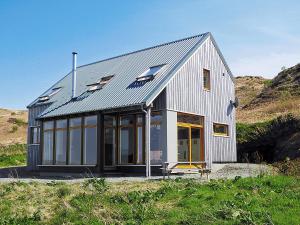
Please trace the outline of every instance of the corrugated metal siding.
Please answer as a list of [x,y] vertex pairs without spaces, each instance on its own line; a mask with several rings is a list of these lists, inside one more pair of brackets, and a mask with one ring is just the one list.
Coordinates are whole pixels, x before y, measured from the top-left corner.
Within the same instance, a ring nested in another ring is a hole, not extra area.
[[[167,100],[167,109],[170,110],[192,113],[205,116],[205,149],[206,161],[210,162],[213,161],[217,162],[236,161],[236,143],[235,120],[235,109],[231,107],[230,100],[234,100],[234,84],[232,79],[229,75],[219,55],[210,39],[207,39],[172,79],[166,88]],[[225,123],[229,125],[230,137],[217,137],[213,136],[213,122],[221,123]],[[203,88],[203,68],[209,69],[211,74],[211,91],[205,91]],[[222,76],[224,72],[226,76]]]
[[[83,66],[77,69],[77,86],[76,90],[78,95],[84,94],[80,100],[74,101],[70,101],[71,93],[71,72],[53,87],[63,87],[61,91],[55,95],[50,99],[55,103],[44,112],[44,117],[52,117],[62,115],[120,107],[144,103],[147,96],[155,89],[159,87],[161,83],[165,81],[169,74],[178,64],[204,37],[204,35],[199,35],[193,37],[165,44],[118,57]],[[163,72],[159,74],[151,82],[146,82],[143,86],[133,87],[130,86],[136,79],[140,75],[150,67],[161,64],[167,64]],[[86,93],[87,89],[86,85],[96,82],[102,77],[108,75],[115,75],[111,81],[100,90],[93,93]]]
[[40,113],[42,113],[48,106],[49,108],[49,104],[45,105],[41,105],[36,107],[33,107],[29,108],[28,115],[28,123],[27,142],[27,166],[28,170],[36,170],[37,168],[36,166],[38,165],[40,153],[40,145],[36,144],[30,144],[30,136],[29,138],[30,132],[30,127],[35,126],[40,126],[40,122],[36,120],[36,119]]
[[166,109],[166,92],[164,89],[160,94],[153,102],[153,109],[151,110],[161,110]]

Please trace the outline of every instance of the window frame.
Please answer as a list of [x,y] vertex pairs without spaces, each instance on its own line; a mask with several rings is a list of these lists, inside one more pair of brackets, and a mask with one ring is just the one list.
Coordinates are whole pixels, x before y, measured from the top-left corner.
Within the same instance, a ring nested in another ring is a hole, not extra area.
[[[152,80],[165,68],[166,64],[161,64],[153,66],[150,67],[145,71],[137,77],[136,76],[136,81],[139,82],[147,81]],[[158,67],[159,69],[152,73],[150,73],[151,69],[155,68]]]
[[63,87],[54,87],[56,88],[52,88],[48,94],[41,96],[38,98],[38,102],[45,102],[50,100],[50,96],[51,97],[57,94],[62,88]]
[[[39,145],[41,142],[41,138],[40,134],[41,136],[40,132],[41,130],[40,126],[36,125],[38,126],[30,126],[29,129],[29,145]],[[37,129],[36,136],[37,134],[36,139],[38,141],[34,142],[34,134],[33,130],[36,129]]]
[[[69,118],[68,135],[68,157],[68,165],[83,165],[83,118],[85,117],[81,116],[79,117],[77,117]],[[77,131],[75,130],[80,131],[80,151],[79,149],[80,155],[80,163],[78,164],[71,164],[71,131]],[[80,125],[71,125],[71,120],[75,120],[78,119],[80,120]]]
[[[76,166],[80,167],[85,166],[97,166],[98,164],[98,123],[99,115],[97,114],[91,114],[89,115],[85,115],[73,117],[59,117],[54,119],[42,121],[42,125],[40,141],[41,150],[40,148],[41,154],[41,166],[72,166],[72,167]],[[97,136],[96,140],[97,148],[97,159],[96,164],[85,164],[84,161],[84,147],[85,149],[84,142],[86,141],[84,136],[86,127],[87,128],[96,128]],[[66,151],[66,164],[56,164],[56,130],[65,130],[65,128],[57,128],[56,125],[58,120],[67,120],[67,126],[66,130],[67,132]],[[70,147],[71,149],[70,140],[70,133],[72,129],[76,129],[80,130],[81,134],[80,135],[81,140],[80,147],[80,164],[71,164],[70,161]],[[50,164],[45,164],[43,163],[44,155],[44,133],[51,131],[53,136],[52,139],[52,163]],[[86,117],[96,116],[96,125],[89,125],[91,124],[86,125],[84,124]],[[80,119],[80,125],[76,126],[70,126],[70,120],[74,119]],[[53,128],[49,129],[44,129],[44,124],[48,122],[52,122],[53,126]]]
[[[213,136],[220,137],[230,137],[229,129],[229,125],[224,123],[219,123],[213,122],[213,127],[212,132],[213,130]],[[216,125],[223,126],[225,127],[226,131],[227,132],[223,133],[215,132],[215,127]]]
[[[48,121],[43,121],[42,126],[42,135],[41,133],[42,143],[40,144],[41,148],[41,164],[47,166],[55,165],[54,164],[55,157],[54,159],[55,153],[55,120],[46,120]],[[44,164],[45,142],[45,133],[49,133],[51,132],[52,134],[52,141],[51,145],[52,149],[52,162],[48,164]],[[50,128],[45,129],[45,123],[47,123],[52,124]]]
[[[68,127],[69,123],[68,124],[68,119],[56,119],[55,121],[54,119],[54,124],[55,124],[53,132],[54,137],[55,141],[54,149],[53,154],[53,160],[56,166],[57,165],[67,165],[68,163],[68,131],[69,131]],[[66,143],[64,147],[66,152],[65,160],[65,164],[57,164],[57,135],[57,131],[65,131],[66,133]],[[59,127],[58,129],[58,121],[63,121],[65,120],[66,122],[66,126],[64,127]]]
[[[203,68],[203,89],[206,91],[211,91],[211,71],[209,69]],[[208,78],[208,82],[206,86],[205,78],[206,80],[206,75],[208,75],[207,78]]]
[[[137,137],[136,133],[137,129],[136,122],[136,114],[120,114],[118,120],[118,141],[118,165],[136,165],[137,159],[136,161],[137,143]],[[122,163],[121,144],[121,129],[124,128],[133,128],[133,162],[131,163]],[[133,123],[131,124],[122,124],[122,117],[126,117],[129,116],[133,116]]]
[[87,92],[91,92],[95,91],[100,90],[111,81],[114,77],[114,75],[109,75],[105,76],[101,78],[100,79],[100,80],[94,83],[93,83],[86,85],[88,88]]
[[[82,117],[82,145],[81,154],[82,158],[81,160],[82,164],[80,165],[97,165],[97,161],[96,159],[96,164],[90,164],[84,163],[87,159],[86,154],[87,156],[86,148],[86,139],[85,137],[87,129],[92,129],[96,128],[95,133],[96,131],[96,158],[98,158],[97,152],[98,150],[98,139],[97,141],[98,135],[98,116],[96,115],[87,115]],[[96,124],[89,124],[85,122],[87,121],[86,119],[90,117],[96,117]]]

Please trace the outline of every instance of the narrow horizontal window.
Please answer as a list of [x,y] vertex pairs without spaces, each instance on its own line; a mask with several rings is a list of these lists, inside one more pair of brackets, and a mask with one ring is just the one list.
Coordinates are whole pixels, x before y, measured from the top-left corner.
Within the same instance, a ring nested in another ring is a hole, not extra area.
[[179,123],[194,124],[199,126],[203,126],[204,122],[204,118],[205,117],[196,115],[181,113],[177,113],[177,122]]
[[39,102],[42,102],[47,101],[51,98],[48,96],[40,96],[39,98]]
[[214,135],[219,136],[229,136],[229,132],[228,125],[225,124],[213,123],[213,131]]
[[164,63],[163,65],[159,65],[151,67],[148,69],[138,77],[135,79],[138,81],[146,81],[154,79],[154,78],[162,69],[165,65]]
[[98,81],[98,82],[87,85],[88,87],[88,91],[94,91],[102,89],[114,76],[115,75],[111,75],[103,77]]
[[204,69],[203,70],[203,81],[204,89],[206,90],[210,90],[211,88],[211,83],[210,74],[210,70]]

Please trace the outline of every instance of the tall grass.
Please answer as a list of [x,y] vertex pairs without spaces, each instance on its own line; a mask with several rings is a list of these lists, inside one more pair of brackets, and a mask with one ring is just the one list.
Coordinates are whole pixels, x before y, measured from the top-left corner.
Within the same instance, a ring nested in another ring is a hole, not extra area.
[[[281,176],[260,176],[256,178],[237,178],[233,180],[213,180],[205,185],[193,179],[181,179],[160,181],[109,183],[102,179],[95,179],[82,183],[65,184],[56,182],[44,183],[18,183],[0,184],[0,224],[124,224],[291,224],[300,224],[300,195],[299,191],[300,185],[300,180],[293,177]],[[7,223],[1,221],[8,221]]]

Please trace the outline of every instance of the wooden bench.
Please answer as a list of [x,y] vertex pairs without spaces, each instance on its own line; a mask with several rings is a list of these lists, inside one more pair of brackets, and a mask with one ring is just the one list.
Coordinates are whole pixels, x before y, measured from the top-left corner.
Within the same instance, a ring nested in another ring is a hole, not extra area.
[[[206,173],[207,179],[209,179],[209,175],[211,171],[210,169],[206,168],[206,162],[165,162],[163,164],[162,171],[164,180],[166,175],[170,178],[170,175],[173,174],[200,174],[202,178]],[[173,164],[171,167],[168,165]]]

